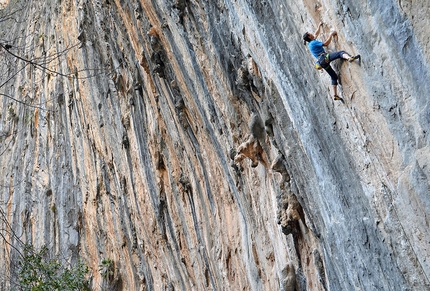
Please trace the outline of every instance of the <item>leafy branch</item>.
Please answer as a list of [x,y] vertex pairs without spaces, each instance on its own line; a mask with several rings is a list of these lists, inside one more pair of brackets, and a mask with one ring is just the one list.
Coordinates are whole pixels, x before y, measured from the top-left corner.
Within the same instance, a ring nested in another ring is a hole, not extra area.
[[21,291],[85,291],[89,290],[89,283],[87,277],[89,273],[89,269],[87,265],[80,261],[73,265],[67,265],[63,263],[55,256],[51,257],[49,248],[45,246],[37,250],[30,244],[26,244],[16,235],[7,219],[6,215],[0,207],[0,222],[2,226],[0,229],[0,237],[6,245],[9,245],[16,253],[18,257],[17,259],[18,263],[14,274],[10,274],[1,280],[8,280],[12,290]]

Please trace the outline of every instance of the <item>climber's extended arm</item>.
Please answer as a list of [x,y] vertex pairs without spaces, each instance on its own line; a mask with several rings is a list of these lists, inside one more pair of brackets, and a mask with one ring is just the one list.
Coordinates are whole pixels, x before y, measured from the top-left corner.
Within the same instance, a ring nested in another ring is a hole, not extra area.
[[321,29],[322,25],[323,27],[323,22],[319,22],[321,23],[319,24],[317,29],[314,34],[315,40],[317,38],[320,33]]
[[333,31],[330,35],[328,39],[323,43],[323,46],[327,46],[329,45],[331,41],[333,36],[337,35],[337,32],[335,31]]

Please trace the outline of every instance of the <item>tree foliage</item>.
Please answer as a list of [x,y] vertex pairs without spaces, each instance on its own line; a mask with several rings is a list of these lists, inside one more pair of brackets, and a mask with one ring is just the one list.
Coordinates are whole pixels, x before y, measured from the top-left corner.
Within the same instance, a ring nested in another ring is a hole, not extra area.
[[21,262],[18,272],[18,290],[39,291],[67,291],[90,290],[88,286],[88,280],[85,278],[89,271],[88,267],[84,263],[79,262],[71,266],[66,266],[57,259],[59,258],[49,258],[49,250],[46,246],[37,251],[30,245],[25,245]]

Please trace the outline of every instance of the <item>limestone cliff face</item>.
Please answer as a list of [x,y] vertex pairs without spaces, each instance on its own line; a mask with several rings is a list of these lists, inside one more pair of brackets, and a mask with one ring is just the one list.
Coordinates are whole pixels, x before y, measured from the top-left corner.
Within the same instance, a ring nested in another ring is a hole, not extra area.
[[[53,251],[72,261],[81,258],[90,266],[93,290],[429,290],[430,258],[430,185],[429,26],[430,4],[426,1],[328,1],[228,0],[206,1],[176,0],[55,0],[47,1],[12,1],[1,13],[1,40],[12,47],[1,50],[1,206],[18,237],[39,246],[45,244]],[[339,35],[328,48],[362,55],[362,63],[333,63],[341,78],[340,94],[346,103],[333,102],[329,76],[314,69],[313,59],[300,38],[305,31],[312,31],[323,20],[322,40],[334,29]],[[1,239],[2,274],[9,272],[14,265],[14,250]],[[98,270],[104,259],[112,260],[113,276],[105,276]],[[31,65],[11,55],[36,60]],[[9,286],[7,280],[0,285],[4,291]]]

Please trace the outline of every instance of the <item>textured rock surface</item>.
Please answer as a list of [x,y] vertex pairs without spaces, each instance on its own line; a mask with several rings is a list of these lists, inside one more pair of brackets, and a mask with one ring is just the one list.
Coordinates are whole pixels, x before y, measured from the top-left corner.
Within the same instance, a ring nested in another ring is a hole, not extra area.
[[[12,45],[11,52],[42,61],[76,43],[44,68],[25,65],[2,50],[1,155],[1,205],[16,233],[25,241],[47,246],[71,260],[81,257],[92,269],[91,280],[94,290],[370,290],[430,290],[429,281],[430,147],[429,66],[430,56],[429,27],[430,4],[411,1],[268,1],[234,0],[204,1],[178,0],[93,0],[30,1],[11,19],[2,21],[1,40]],[[340,33],[329,48],[363,55],[362,65],[338,62],[334,67],[340,74],[345,104],[332,101],[328,75],[315,70],[312,59],[300,36],[323,20],[323,39],[333,29]],[[1,273],[5,274],[13,264],[13,250],[2,241],[0,260],[8,262]],[[106,279],[98,270],[103,259],[112,259],[114,275]],[[0,13],[8,13],[21,2],[13,1]],[[8,96],[29,104],[17,103]]]

